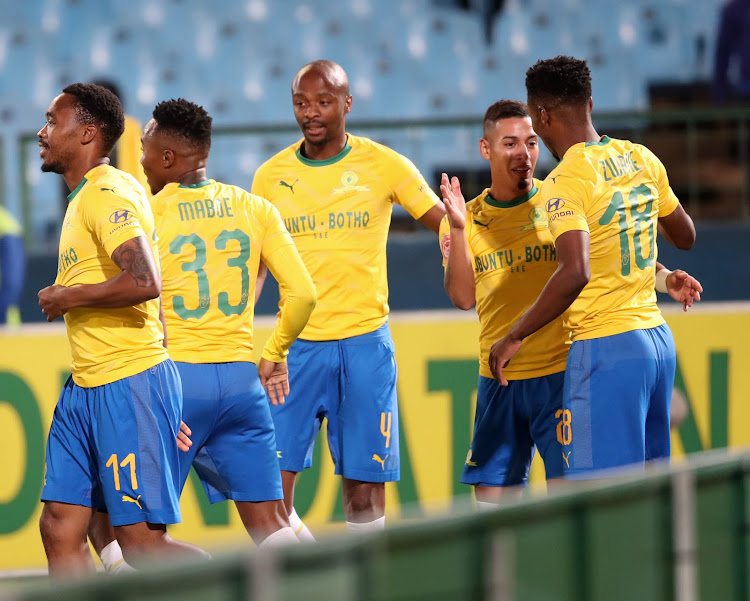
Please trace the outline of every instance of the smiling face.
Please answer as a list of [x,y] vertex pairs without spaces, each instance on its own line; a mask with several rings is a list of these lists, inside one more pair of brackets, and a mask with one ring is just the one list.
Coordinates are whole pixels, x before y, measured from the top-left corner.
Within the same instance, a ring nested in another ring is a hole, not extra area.
[[41,171],[64,174],[68,171],[75,160],[77,152],[81,147],[80,138],[86,126],[80,123],[76,110],[75,98],[68,94],[61,94],[54,99],[47,110],[45,124],[38,134],[38,144],[41,149],[39,154],[42,160]]
[[508,200],[529,191],[533,185],[533,175],[539,153],[538,137],[533,128],[529,117],[513,117],[498,120],[485,125],[485,135],[480,142],[480,150],[484,158],[490,161],[493,188],[504,191],[509,197],[498,200]]
[[350,111],[352,98],[347,92],[342,83],[334,80],[331,74],[322,69],[313,68],[296,79],[293,84],[292,91],[292,98],[295,117],[305,139],[305,144],[321,150],[332,143],[340,142],[345,136],[345,116]]

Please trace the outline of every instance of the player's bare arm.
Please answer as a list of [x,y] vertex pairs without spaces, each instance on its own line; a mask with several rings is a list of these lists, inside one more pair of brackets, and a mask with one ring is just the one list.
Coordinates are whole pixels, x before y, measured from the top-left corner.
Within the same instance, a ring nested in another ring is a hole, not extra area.
[[689,250],[694,244],[696,237],[696,231],[692,220],[681,205],[678,205],[675,211],[664,217],[658,218],[658,230],[670,244],[681,250]]
[[[673,300],[682,304],[685,312],[694,304],[693,303],[701,300],[702,286],[698,280],[683,270],[677,269],[671,271],[657,261],[655,269],[657,276],[657,282],[662,277],[666,287],[666,291]],[[657,291],[665,292],[663,290],[659,290],[657,285]]]
[[421,223],[436,233],[438,233],[441,220],[445,216],[446,212],[445,208],[442,203],[437,203],[418,219]]
[[126,241],[116,248],[112,255],[112,259],[123,272],[105,282],[69,287],[54,285],[46,288],[38,293],[39,303],[48,321],[52,321],[73,308],[80,307],[103,308],[120,308],[133,306],[158,297],[161,293],[161,279],[148,241],[145,236],[138,236]]
[[512,327],[508,335],[493,345],[490,353],[489,364],[494,377],[504,385],[508,385],[502,374],[502,370],[519,350],[524,339],[560,316],[573,302],[588,283],[590,278],[589,252],[590,244],[590,237],[588,232],[580,230],[571,230],[560,235],[555,242],[558,262],[558,267],[545,286],[537,299],[529,309]]
[[446,259],[446,267],[444,277],[444,287],[453,304],[458,308],[465,310],[471,309],[476,302],[475,279],[465,233],[466,215],[465,201],[460,188],[460,181],[454,176],[450,181],[447,174],[443,173],[440,187],[446,212],[450,226],[450,245],[441,246],[448,249]]

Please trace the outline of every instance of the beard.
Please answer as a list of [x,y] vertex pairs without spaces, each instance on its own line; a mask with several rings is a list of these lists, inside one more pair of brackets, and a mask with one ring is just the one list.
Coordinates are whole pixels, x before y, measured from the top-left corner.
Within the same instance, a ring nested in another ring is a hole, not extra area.
[[50,161],[48,162],[43,162],[41,166],[41,171],[46,173],[49,172],[60,174],[65,174],[65,167],[61,162],[57,161]]
[[519,180],[518,179],[517,186],[519,190],[524,190],[528,187],[529,183],[529,180],[524,178]]

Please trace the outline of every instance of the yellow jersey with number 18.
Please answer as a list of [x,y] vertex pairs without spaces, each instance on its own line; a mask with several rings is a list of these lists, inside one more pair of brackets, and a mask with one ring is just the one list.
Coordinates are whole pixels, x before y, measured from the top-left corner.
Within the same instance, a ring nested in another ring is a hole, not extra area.
[[278,208],[316,287],[318,303],[300,338],[317,341],[341,339],[372,332],[384,324],[388,314],[388,292],[386,266],[386,244],[394,201],[400,204],[415,218],[420,218],[439,201],[414,165],[395,151],[368,139],[348,134],[347,146],[337,155],[328,160],[312,161],[300,153],[301,140],[274,156],[260,167],[255,175],[252,188],[253,193],[266,198]]
[[[101,283],[120,274],[121,270],[110,257],[123,242],[142,235],[150,241],[154,257],[158,261],[152,212],[142,187],[132,176],[108,165],[101,165],[87,172],[80,184],[68,197],[69,203],[63,223],[59,248],[58,271],[55,283],[65,286]],[[73,358],[72,373],[75,383],[83,387],[100,386],[134,375],[154,366],[168,358],[163,342],[163,331],[159,316],[159,299],[154,299],[134,306],[115,309],[73,308],[64,315]]]
[[[467,204],[465,234],[472,262],[475,279],[476,308],[480,323],[480,375],[489,378],[493,377],[489,367],[489,355],[492,344],[504,337],[512,325],[533,303],[558,266],[553,241],[548,228],[547,218],[538,192],[539,180],[534,180],[534,187],[526,194],[508,202],[499,202],[491,196],[488,189]],[[558,318],[527,338],[518,353],[502,372],[508,380],[530,379],[564,371],[567,357],[567,347],[562,318]],[[447,258],[446,238],[451,233],[447,215],[441,222],[440,237],[445,267]]]
[[[176,361],[194,363],[253,361],[253,321],[256,277],[260,260],[284,249],[294,252],[294,245],[276,209],[268,202],[238,187],[207,180],[195,185],[167,184],[152,200],[161,256],[163,288],[162,295],[170,356]],[[285,355],[286,349],[272,348],[273,353],[278,361]]]
[[596,338],[661,325],[664,321],[656,302],[654,280],[657,255],[657,219],[673,212],[680,204],[670,186],[664,166],[652,152],[641,145],[604,136],[599,143],[579,143],[569,148],[561,161],[544,182],[541,192],[554,239],[571,230],[587,231],[590,235],[590,281],[566,313],[566,324],[573,340]]

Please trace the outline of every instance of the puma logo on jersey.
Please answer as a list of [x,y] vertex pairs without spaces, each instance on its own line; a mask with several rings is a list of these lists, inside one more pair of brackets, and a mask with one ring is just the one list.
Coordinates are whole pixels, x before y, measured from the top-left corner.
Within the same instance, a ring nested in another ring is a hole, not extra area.
[[372,459],[372,460],[376,461],[381,464],[382,470],[385,470],[385,461],[388,457],[390,455],[385,455],[385,457],[381,459],[379,455],[377,454],[373,454]]
[[286,187],[290,189],[293,195],[294,193],[294,185],[300,180],[296,179],[292,184],[288,184],[288,183],[282,180],[279,182],[282,187]]
[[473,221],[473,223],[484,227],[488,229],[490,224],[492,221],[492,219],[486,223],[486,224],[476,220],[475,218]]
[[126,495],[122,495],[122,501],[125,502],[129,502],[134,503],[141,509],[143,508],[142,507],[139,501],[142,495],[137,495],[139,496],[135,499]]
[[110,188],[103,187],[99,189],[101,190],[99,191],[109,191],[113,193],[116,193],[116,191],[114,187]]
[[570,468],[569,459],[570,456],[572,451],[567,452],[567,456],[563,451],[563,458],[565,462],[567,467]]

